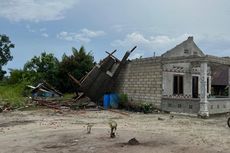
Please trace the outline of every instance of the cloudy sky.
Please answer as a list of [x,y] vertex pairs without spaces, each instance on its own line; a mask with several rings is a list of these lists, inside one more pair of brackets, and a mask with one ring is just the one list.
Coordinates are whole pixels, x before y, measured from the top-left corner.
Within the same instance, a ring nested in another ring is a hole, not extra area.
[[15,43],[15,47],[12,51],[14,58],[5,68],[22,68],[25,62],[35,55],[39,55],[44,51],[52,53],[60,59],[63,53],[71,54],[71,47],[79,48],[83,44],[87,51],[92,51],[96,61],[106,56],[105,51],[111,51],[118,49],[116,56],[120,57],[128,50],[137,44],[138,48],[133,53],[131,58],[153,56],[154,52],[159,55],[186,39],[190,35],[194,36],[194,40],[205,53],[220,56],[230,56],[230,0],[0,0],[0,34],[4,34],[8,35],[13,43]]

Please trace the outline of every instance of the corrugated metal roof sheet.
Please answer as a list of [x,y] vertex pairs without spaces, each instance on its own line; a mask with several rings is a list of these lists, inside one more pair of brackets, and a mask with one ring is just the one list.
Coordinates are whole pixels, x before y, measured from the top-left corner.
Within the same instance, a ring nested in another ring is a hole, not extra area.
[[212,85],[228,85],[228,79],[229,77],[228,74],[229,76],[228,71],[228,67],[224,66],[213,66],[212,69]]

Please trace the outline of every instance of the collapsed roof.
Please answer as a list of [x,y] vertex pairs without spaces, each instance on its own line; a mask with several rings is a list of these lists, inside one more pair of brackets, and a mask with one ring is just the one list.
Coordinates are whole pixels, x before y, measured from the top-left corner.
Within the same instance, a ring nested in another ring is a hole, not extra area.
[[31,93],[35,93],[39,91],[41,91],[47,93],[53,93],[59,96],[63,96],[63,94],[57,90],[55,88],[45,81],[43,81],[43,82],[38,84],[36,87],[29,85],[26,86],[32,89]]
[[136,48],[136,45],[134,48],[129,51],[128,50],[120,62],[119,58],[118,60],[113,54],[117,51],[116,50],[111,53],[108,53],[108,56],[99,63],[100,64],[95,65],[91,71],[79,81],[74,78],[71,74],[69,74],[70,78],[79,86],[79,91],[82,91],[85,95],[86,96],[90,98],[91,100],[96,101],[100,98],[107,92],[111,92],[114,84],[115,79],[118,75],[122,67],[126,62],[126,61],[129,56]]

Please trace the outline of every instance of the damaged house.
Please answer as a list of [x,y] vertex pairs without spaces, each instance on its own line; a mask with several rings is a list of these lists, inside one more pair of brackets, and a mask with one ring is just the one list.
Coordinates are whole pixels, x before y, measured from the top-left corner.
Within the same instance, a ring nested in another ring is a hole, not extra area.
[[174,112],[191,113],[203,116],[208,116],[211,114],[230,112],[230,91],[229,87],[230,83],[230,57],[218,57],[205,54],[194,42],[193,37],[189,37],[185,41],[158,57],[152,57],[132,60],[132,61],[126,63],[122,69],[116,81],[116,85],[115,90],[120,93],[124,93],[128,95],[130,101],[143,102],[148,102],[165,111]]
[[51,86],[51,85],[44,81],[45,82],[39,83],[36,87],[29,85],[26,86],[29,88],[31,88],[31,94],[33,99],[41,99],[54,98],[58,98],[63,96],[63,94],[55,89],[55,88]]

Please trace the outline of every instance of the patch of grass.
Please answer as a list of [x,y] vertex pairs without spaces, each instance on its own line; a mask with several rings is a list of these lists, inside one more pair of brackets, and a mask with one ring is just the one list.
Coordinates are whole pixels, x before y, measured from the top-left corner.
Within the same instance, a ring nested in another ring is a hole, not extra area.
[[73,93],[65,93],[62,99],[65,100],[71,99],[76,95]]
[[26,83],[20,83],[11,85],[7,84],[1,84],[0,87],[0,105],[8,103],[9,104],[13,107],[20,107],[25,105],[26,99],[23,95]]

